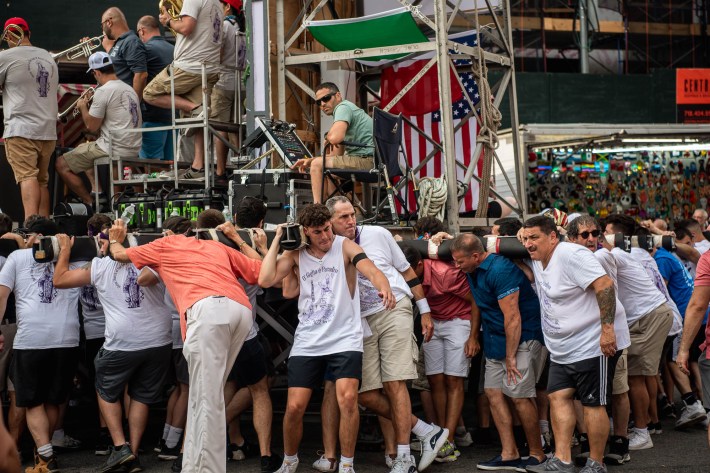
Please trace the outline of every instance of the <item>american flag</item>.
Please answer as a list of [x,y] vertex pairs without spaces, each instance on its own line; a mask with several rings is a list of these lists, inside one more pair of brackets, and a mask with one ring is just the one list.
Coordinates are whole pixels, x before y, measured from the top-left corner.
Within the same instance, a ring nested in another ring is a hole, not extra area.
[[[471,162],[475,148],[478,128],[475,116],[471,118],[455,132],[454,139],[456,160],[467,166]],[[412,128],[406,121],[403,128],[403,139],[405,150],[410,166],[414,169],[435,147]],[[464,90],[464,98],[452,104],[453,122],[455,128],[467,114],[471,112],[471,103],[477,105],[480,100],[478,88],[472,72],[459,73]],[[422,115],[408,116],[407,118],[436,142],[441,144],[441,110]],[[441,153],[437,152],[420,171],[416,177],[420,179],[424,177],[442,177],[446,172]],[[469,189],[464,196],[462,212],[476,210],[478,199],[479,184],[472,179]],[[463,34],[449,36],[452,40],[468,46],[477,46],[477,34],[469,32]],[[414,197],[413,190],[410,185],[410,211],[414,210]],[[457,177],[459,181],[463,181],[465,171],[457,167]],[[475,174],[481,176],[483,162],[479,160]],[[453,62],[457,65],[465,66],[471,62],[463,59]],[[423,60],[422,66],[427,62]]]

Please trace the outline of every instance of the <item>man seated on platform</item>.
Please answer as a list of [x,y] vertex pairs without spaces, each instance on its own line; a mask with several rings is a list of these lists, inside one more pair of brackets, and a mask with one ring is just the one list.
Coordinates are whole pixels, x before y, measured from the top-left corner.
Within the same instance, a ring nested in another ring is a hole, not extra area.
[[[366,170],[374,168],[373,120],[366,112],[348,100],[344,100],[337,86],[329,81],[316,86],[315,102],[325,114],[334,117],[334,122],[327,134],[324,141],[324,157],[306,158],[298,160],[293,167],[304,173],[310,167],[311,183],[314,203],[321,203],[323,199],[321,192],[323,181],[323,159],[326,159],[326,168]],[[326,182],[325,190],[327,199],[334,190],[332,183]],[[365,147],[345,145],[344,142],[361,145]]]
[[[88,73],[92,73],[98,84],[93,96],[93,102],[88,96],[82,96],[77,103],[85,127],[91,132],[101,132],[97,141],[83,143],[67,153],[57,158],[56,170],[68,188],[86,204],[92,204],[92,198],[78,174],[92,168],[96,159],[108,157],[110,153],[115,156],[128,157],[137,157],[141,146],[141,133],[118,132],[116,131],[134,128],[140,128],[142,123],[139,99],[133,88],[117,78],[110,56],[104,52],[96,52],[90,56]],[[113,133],[113,140],[110,148],[109,133]]]

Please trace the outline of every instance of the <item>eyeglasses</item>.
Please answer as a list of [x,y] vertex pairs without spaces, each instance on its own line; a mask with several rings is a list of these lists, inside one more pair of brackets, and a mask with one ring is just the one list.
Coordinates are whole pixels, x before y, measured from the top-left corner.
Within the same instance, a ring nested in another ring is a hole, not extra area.
[[106,18],[106,19],[101,21],[101,26],[102,26],[109,21],[113,20],[112,19],[112,17],[108,17],[110,18]]
[[598,230],[594,230],[590,232],[589,231],[585,231],[578,234],[584,239],[587,239],[590,235],[595,238],[597,238],[600,234],[601,232]]
[[324,96],[319,99],[316,99],[315,102],[316,105],[319,106],[323,103],[326,103],[330,101],[333,96],[337,94],[337,92],[331,92],[331,93]]

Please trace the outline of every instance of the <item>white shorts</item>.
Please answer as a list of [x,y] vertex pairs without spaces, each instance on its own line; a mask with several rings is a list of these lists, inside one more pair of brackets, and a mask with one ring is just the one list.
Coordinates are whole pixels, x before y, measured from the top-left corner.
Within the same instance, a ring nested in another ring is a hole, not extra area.
[[470,361],[465,355],[464,346],[470,335],[470,321],[459,318],[445,321],[433,320],[434,328],[432,339],[422,345],[425,356],[425,371],[427,376],[439,374],[462,377],[468,377]]

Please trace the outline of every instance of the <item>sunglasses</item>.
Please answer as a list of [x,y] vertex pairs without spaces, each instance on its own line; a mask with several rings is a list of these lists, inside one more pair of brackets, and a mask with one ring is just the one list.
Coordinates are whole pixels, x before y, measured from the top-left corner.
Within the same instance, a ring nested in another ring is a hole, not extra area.
[[331,92],[331,93],[324,96],[319,99],[316,99],[315,102],[316,105],[319,106],[323,103],[326,103],[330,101],[333,96],[337,94],[337,92]]
[[590,232],[589,231],[585,231],[578,234],[584,239],[587,239],[590,235],[595,238],[597,238],[600,234],[601,232],[598,230],[594,230]]

